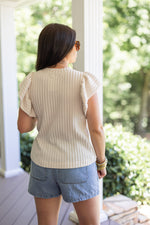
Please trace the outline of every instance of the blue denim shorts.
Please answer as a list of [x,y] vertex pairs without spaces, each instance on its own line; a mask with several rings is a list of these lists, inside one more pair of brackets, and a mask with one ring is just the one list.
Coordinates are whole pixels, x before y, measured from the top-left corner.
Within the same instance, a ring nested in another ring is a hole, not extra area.
[[36,197],[41,198],[46,198],[44,199],[50,198],[57,197],[61,194],[65,202],[76,202],[86,200],[94,197],[98,195],[99,195],[99,178],[97,172],[96,162],[84,167],[74,168],[63,169],[47,168],[39,166],[32,161],[31,162],[31,166],[29,186],[28,189],[29,193]]

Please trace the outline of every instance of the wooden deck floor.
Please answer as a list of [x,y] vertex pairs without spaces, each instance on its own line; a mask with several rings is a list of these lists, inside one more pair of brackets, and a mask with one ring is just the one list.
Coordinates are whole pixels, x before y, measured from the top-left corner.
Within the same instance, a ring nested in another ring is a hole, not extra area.
[[[29,194],[28,194],[27,190],[29,175],[26,173],[21,174],[21,175],[11,178],[4,179],[3,177],[0,177],[0,225],[37,225],[37,219],[35,206],[33,197]],[[69,213],[74,209],[73,205],[62,200],[62,202],[59,217],[58,225],[74,225],[76,224],[69,220]]]
[[[10,178],[4,178],[0,176],[0,225],[37,225],[37,218],[35,206],[33,197],[29,194],[27,190],[28,186],[29,175],[25,172],[20,175]],[[69,220],[69,215],[72,210],[74,210],[73,204],[71,203],[66,203],[66,202],[62,200],[58,222],[58,225],[76,225],[76,224]],[[114,222],[109,220],[107,221],[100,224],[102,225],[118,225]]]

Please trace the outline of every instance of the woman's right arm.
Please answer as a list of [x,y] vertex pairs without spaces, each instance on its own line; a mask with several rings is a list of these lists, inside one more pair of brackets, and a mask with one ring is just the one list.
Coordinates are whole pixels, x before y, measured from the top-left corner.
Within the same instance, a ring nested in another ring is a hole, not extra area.
[[88,125],[90,133],[92,143],[97,157],[100,162],[101,163],[105,161],[105,138],[103,126],[101,121],[100,114],[99,106],[97,93],[96,92],[88,101],[88,108],[86,116],[87,116]]

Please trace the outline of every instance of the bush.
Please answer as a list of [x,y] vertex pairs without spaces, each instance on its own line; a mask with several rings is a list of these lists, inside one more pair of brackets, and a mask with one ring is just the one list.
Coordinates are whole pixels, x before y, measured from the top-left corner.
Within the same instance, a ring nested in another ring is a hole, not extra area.
[[145,203],[150,204],[150,165],[149,161],[150,157],[150,144],[144,139],[129,132],[126,132],[125,129],[120,126],[113,127],[112,125],[106,123],[105,128],[106,144],[106,155],[108,159],[107,176],[103,180],[103,189],[104,197],[111,196],[118,193],[123,194],[141,203]]
[[[131,198],[140,203],[145,203],[150,204],[150,162],[149,164],[150,156],[150,144],[146,142],[146,140],[141,138],[140,136],[136,136],[131,133],[125,131],[125,129],[120,126],[113,127],[111,124],[106,124],[104,128],[105,129],[106,143],[106,155],[108,159],[107,175],[103,180],[103,190],[104,198],[111,196],[118,193],[123,194]],[[30,171],[30,154],[33,141],[32,135],[28,133],[24,133],[26,134],[21,134],[20,138],[21,148],[21,163],[22,168],[28,172]]]
[[31,147],[32,149],[33,137],[28,133],[23,133],[25,134],[20,134],[20,143],[21,159],[21,167],[27,172],[31,171],[30,170],[30,161],[31,161],[30,157]]

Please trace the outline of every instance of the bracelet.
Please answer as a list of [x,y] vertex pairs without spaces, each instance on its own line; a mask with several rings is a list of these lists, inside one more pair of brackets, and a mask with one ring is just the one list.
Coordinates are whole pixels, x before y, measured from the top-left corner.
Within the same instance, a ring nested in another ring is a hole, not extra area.
[[107,164],[108,161],[106,157],[105,156],[105,161],[102,163],[98,163],[96,160],[97,170],[99,171],[105,168],[106,168]]
[[97,171],[98,171],[102,170],[106,168],[106,166],[101,167],[97,165]]
[[100,165],[102,165],[108,162],[107,158],[105,156],[105,158],[104,162],[100,163],[100,161],[98,159],[97,157],[96,163]]

